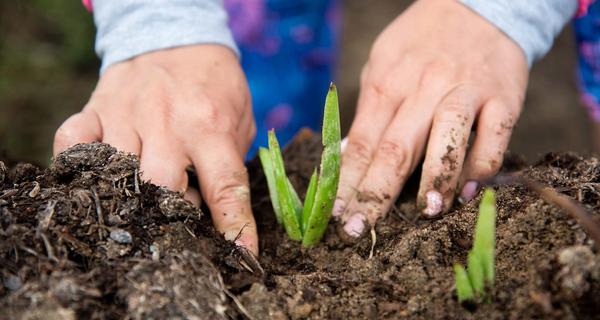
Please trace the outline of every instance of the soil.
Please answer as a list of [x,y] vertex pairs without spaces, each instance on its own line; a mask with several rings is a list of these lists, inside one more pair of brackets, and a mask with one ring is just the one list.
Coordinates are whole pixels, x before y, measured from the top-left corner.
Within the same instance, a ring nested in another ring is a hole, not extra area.
[[[331,223],[321,244],[307,249],[288,239],[282,227],[277,225],[260,165],[256,159],[249,163],[253,204],[260,235],[260,267],[246,251],[236,248],[213,229],[206,207],[199,211],[176,194],[140,180],[136,156],[119,153],[108,145],[95,143],[77,146],[56,157],[47,170],[23,163],[0,168],[0,319],[42,319],[184,318],[197,319],[239,318],[270,319],[393,319],[397,318],[426,319],[600,318],[600,260],[596,247],[579,225],[557,208],[544,202],[538,195],[519,185],[498,186],[497,249],[496,280],[491,303],[461,306],[454,295],[452,263],[465,261],[470,246],[479,198],[455,208],[438,220],[419,220],[414,201],[418,181],[412,178],[391,213],[358,241],[349,243],[339,236],[337,224]],[[506,161],[505,170],[523,169],[526,176],[545,183],[580,202],[600,221],[600,160],[565,153],[547,155],[533,166],[525,167],[518,161]],[[298,190],[305,190],[312,172],[319,160],[321,147],[318,136],[303,131],[285,150],[284,155],[290,179]]]

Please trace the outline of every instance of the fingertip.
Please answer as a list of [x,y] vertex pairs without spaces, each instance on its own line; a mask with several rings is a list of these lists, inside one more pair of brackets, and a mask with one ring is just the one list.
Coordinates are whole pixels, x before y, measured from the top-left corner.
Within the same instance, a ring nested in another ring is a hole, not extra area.
[[102,137],[102,129],[100,121],[96,114],[93,112],[81,112],[71,116],[61,124],[55,133],[53,147],[53,154],[55,155],[78,143],[87,143],[95,141],[100,141]]
[[259,253],[258,244],[258,237],[255,223],[253,221],[249,221],[240,225],[236,223],[227,229],[223,230],[222,229],[225,240],[234,242],[237,245],[245,248],[249,250],[257,257]]
[[365,222],[366,218],[364,214],[360,213],[356,213],[348,218],[346,222],[343,227],[344,232],[348,235],[354,238],[360,237],[364,231],[365,227]]
[[442,195],[439,191],[435,190],[430,190],[425,193],[424,198],[424,204],[425,208],[422,211],[423,215],[428,218],[434,218],[438,216],[442,212],[444,208],[444,200]]
[[185,199],[192,203],[195,207],[200,207],[202,200],[199,192],[196,188],[192,187],[188,187],[184,193],[184,199]]
[[187,159],[180,150],[173,149],[164,141],[156,139],[153,141],[148,138],[142,145],[140,160],[140,170],[143,179],[159,186],[165,187],[172,191],[185,193],[188,188],[188,177],[186,169],[188,163]]
[[463,203],[469,202],[471,200],[476,196],[479,188],[479,183],[476,181],[468,181],[463,185],[459,199],[460,202]]

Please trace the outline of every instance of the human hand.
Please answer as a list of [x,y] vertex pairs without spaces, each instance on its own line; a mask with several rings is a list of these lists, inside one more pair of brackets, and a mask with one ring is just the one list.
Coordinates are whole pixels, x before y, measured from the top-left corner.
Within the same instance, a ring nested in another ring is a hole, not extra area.
[[[461,197],[468,201],[475,196],[478,188],[476,181],[495,174],[499,169],[515,123],[521,110],[528,78],[528,68],[525,56],[517,44],[479,15],[455,0],[421,0],[416,2],[386,28],[374,43],[369,59],[361,73],[361,86],[356,115],[348,136],[347,146],[343,155],[339,190],[333,214],[341,218],[346,234],[356,237],[363,233],[365,221],[372,224],[389,211],[407,179],[424,156],[423,169],[417,203],[425,216],[434,217],[450,208],[457,190],[461,190]],[[476,135],[467,157],[467,143],[474,123],[476,127]]]
[[[247,170],[244,166],[243,159],[256,132],[247,83],[236,56],[229,48],[217,45],[195,45],[146,53],[129,60],[110,66],[102,76],[91,98],[83,110],[67,119],[56,132],[54,147],[55,154],[75,144],[96,141],[108,143],[122,151],[131,152],[140,156],[140,168],[144,178],[175,191],[186,192],[188,185],[188,177],[184,169],[191,164],[196,168],[202,196],[210,209],[215,227],[229,240],[237,239],[237,243],[244,246],[254,253],[258,254],[258,242],[255,222],[251,211]],[[188,191],[185,196],[200,199]]]

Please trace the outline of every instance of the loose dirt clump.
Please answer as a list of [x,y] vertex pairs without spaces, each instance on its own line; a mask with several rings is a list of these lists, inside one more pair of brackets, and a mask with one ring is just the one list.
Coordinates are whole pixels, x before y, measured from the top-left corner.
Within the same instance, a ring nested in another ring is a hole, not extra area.
[[95,143],[86,145],[79,145],[59,155],[46,171],[29,165],[18,165],[9,171],[0,164],[0,212],[0,274],[3,284],[0,288],[0,318],[23,319],[48,318],[64,319],[74,318],[97,319],[130,317],[135,318],[196,317],[225,318],[227,314],[237,314],[230,308],[225,295],[225,288],[218,266],[235,274],[239,254],[237,250],[212,229],[202,213],[179,195],[140,180],[137,157],[119,152],[107,145]]
[[[418,181],[410,180],[392,212],[375,226],[375,238],[369,233],[351,245],[341,240],[335,223],[331,224],[321,244],[307,249],[288,239],[282,227],[276,223],[269,199],[266,183],[257,159],[249,163],[253,207],[260,233],[260,267],[245,251],[237,249],[213,229],[208,215],[190,205],[178,195],[140,180],[137,158],[96,143],[77,146],[59,155],[47,170],[22,164],[6,168],[0,165],[0,318],[31,319],[194,318],[207,319],[251,317],[257,319],[393,319],[403,317],[414,319],[477,319],[544,318],[567,319],[599,317],[600,293],[600,260],[596,247],[576,222],[521,185],[498,186],[497,251],[496,282],[493,301],[468,311],[458,303],[454,294],[452,264],[465,261],[471,242],[479,199],[455,208],[438,220],[419,220],[414,201]],[[550,154],[537,164],[522,169],[527,177],[544,183],[580,202],[600,221],[600,161],[571,154]],[[291,182],[303,193],[320,156],[320,138],[304,131],[283,153]],[[512,160],[511,169],[520,165]]]

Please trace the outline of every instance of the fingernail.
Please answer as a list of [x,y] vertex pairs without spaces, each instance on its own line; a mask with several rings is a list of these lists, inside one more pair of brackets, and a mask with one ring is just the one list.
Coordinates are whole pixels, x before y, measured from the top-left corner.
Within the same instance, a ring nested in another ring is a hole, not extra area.
[[343,229],[348,235],[356,238],[360,236],[364,230],[365,226],[365,216],[362,214],[358,213],[353,215],[348,219],[343,227]]
[[229,230],[223,233],[223,235],[225,240],[230,241],[238,241],[240,236],[240,231],[238,230]]
[[423,211],[423,213],[429,217],[434,217],[438,215],[442,210],[443,206],[443,199],[442,195],[438,191],[432,190],[427,192],[425,196],[426,198],[426,207]]
[[344,201],[340,199],[336,199],[333,207],[332,214],[334,217],[338,217],[342,215],[345,209],[345,203]]
[[470,181],[466,182],[462,189],[461,194],[459,200],[463,203],[465,203],[471,200],[476,196],[478,189],[478,182],[474,181]]
[[345,153],[344,152],[347,146],[348,141],[347,137],[346,137],[342,139],[340,145],[341,153]]

